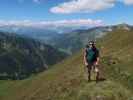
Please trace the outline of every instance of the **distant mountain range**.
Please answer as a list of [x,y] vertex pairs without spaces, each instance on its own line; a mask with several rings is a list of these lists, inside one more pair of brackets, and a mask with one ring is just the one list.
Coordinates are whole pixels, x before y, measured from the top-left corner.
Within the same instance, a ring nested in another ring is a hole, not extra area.
[[33,38],[38,40],[39,41],[43,43],[45,43],[61,50],[62,51],[64,51],[69,54],[73,54],[74,52],[78,51],[85,46],[89,39],[90,40],[96,40],[96,39],[101,37],[105,35],[109,32],[114,30],[115,29],[120,28],[129,29],[133,27],[127,24],[123,23],[123,24],[108,26],[104,26],[91,28],[87,29],[82,27],[83,28],[76,29],[72,27],[70,28],[66,27],[68,28],[62,26],[61,28],[51,27],[47,28],[48,27],[39,27],[21,26],[10,25],[4,26],[0,26],[0,30],[9,32],[13,32],[18,33],[27,37]]
[[31,38],[37,39],[41,41],[42,42],[46,42],[50,40],[52,39],[50,38],[53,38],[58,35],[71,32],[78,29],[87,29],[84,27],[67,27],[63,26],[59,27],[53,26],[54,27],[50,26],[51,27],[45,26],[30,26],[20,25],[8,24],[10,25],[6,24],[8,25],[0,25],[0,31],[8,32],[12,33],[11,32],[19,34],[30,37]]
[[109,32],[114,31],[116,29],[121,29],[130,30],[132,27],[133,29],[133,27],[127,24],[121,24],[117,25],[107,26],[101,27],[97,27],[89,29],[83,30],[77,30],[67,33],[59,35],[58,35],[50,40],[48,43],[56,47],[61,49],[61,50],[65,51],[70,54],[72,54],[76,52],[77,51],[78,51],[86,45],[89,40],[94,40],[94,41],[98,39],[96,38],[99,38],[105,35]]
[[52,36],[53,38],[55,36],[59,33],[55,30],[48,29],[44,27],[38,27],[24,26],[10,25],[6,25],[4,26],[0,26],[0,30],[2,31],[12,33],[10,32],[14,33],[19,34],[32,38],[37,39],[44,42],[50,40]]
[[56,49],[50,46],[43,43],[40,43],[39,41],[32,39],[28,37],[21,36],[13,33],[10,33],[0,32],[0,79],[6,78],[17,79],[22,79],[26,77],[27,77],[33,73],[37,73],[42,71],[46,69],[50,66],[64,59],[64,58],[68,55],[63,52],[59,51]]

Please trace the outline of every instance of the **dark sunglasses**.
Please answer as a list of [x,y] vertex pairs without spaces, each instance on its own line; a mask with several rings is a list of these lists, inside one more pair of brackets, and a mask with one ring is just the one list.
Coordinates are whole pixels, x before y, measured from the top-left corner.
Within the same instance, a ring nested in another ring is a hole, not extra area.
[[91,43],[90,43],[89,45],[95,45]]

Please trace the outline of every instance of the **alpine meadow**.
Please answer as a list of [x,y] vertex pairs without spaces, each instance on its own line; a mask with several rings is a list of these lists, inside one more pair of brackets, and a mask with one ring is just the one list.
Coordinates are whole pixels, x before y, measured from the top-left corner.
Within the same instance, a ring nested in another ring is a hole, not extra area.
[[133,21],[132,17],[133,17],[133,0],[11,0],[2,0],[0,3],[0,73],[0,100],[133,100]]

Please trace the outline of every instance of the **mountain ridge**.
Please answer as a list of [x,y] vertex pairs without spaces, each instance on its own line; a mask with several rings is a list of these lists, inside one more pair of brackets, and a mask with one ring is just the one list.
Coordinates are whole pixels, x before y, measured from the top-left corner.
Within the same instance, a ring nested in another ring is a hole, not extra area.
[[133,28],[133,26],[126,24],[117,24],[119,25],[114,25],[104,26],[96,27],[84,30],[76,30],[69,33],[62,34],[57,36],[50,40],[49,44],[61,49],[62,50],[68,52],[70,54],[72,54],[76,52],[85,46],[89,39],[90,40],[95,40],[93,41],[97,40],[97,39],[102,37],[107,34],[107,33],[112,31],[116,29],[120,29],[129,30]]
[[[20,36],[22,35],[17,35],[14,33],[10,33],[0,32],[0,69],[0,78],[2,79],[6,78],[17,79],[25,78],[26,77],[33,73],[37,73],[41,71],[45,70],[50,66],[65,58],[68,55],[50,46],[40,42],[31,38]],[[52,61],[51,59],[52,57]]]

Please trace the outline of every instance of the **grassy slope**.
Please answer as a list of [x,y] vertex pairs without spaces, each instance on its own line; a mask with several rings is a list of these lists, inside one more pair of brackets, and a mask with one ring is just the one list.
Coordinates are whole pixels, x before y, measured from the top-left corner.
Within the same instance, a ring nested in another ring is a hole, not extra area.
[[101,48],[102,61],[101,62],[102,68],[103,66],[102,71],[104,71],[104,75],[108,78],[106,81],[101,82],[97,84],[93,81],[91,83],[87,83],[85,78],[83,60],[82,61],[83,56],[82,53],[78,53],[74,56],[70,58],[69,58],[61,63],[56,65],[52,68],[45,72],[38,75],[25,80],[17,81],[0,81],[0,100],[131,100],[133,92],[133,85],[132,87],[133,79],[133,65],[132,61],[133,55],[133,47],[131,43],[133,42],[133,32],[129,32],[122,30],[116,30],[116,31],[104,37],[104,41],[100,40],[98,43],[99,48]]
[[[133,49],[133,44],[132,46],[133,40],[133,30],[129,31],[123,30],[118,30],[114,31],[112,34],[108,34],[106,37],[105,36],[103,41],[102,39],[100,43],[103,45],[101,47],[102,55],[104,55],[103,59],[102,59],[104,63],[102,64],[106,65],[105,64],[109,66],[107,67],[105,67],[106,73],[107,71],[106,75],[115,79],[115,81],[119,81],[127,87],[131,89],[132,91],[133,89],[133,85],[132,87],[133,81],[133,51],[132,53]],[[117,63],[115,64],[110,64],[112,63]],[[105,43],[104,41],[105,39]]]

